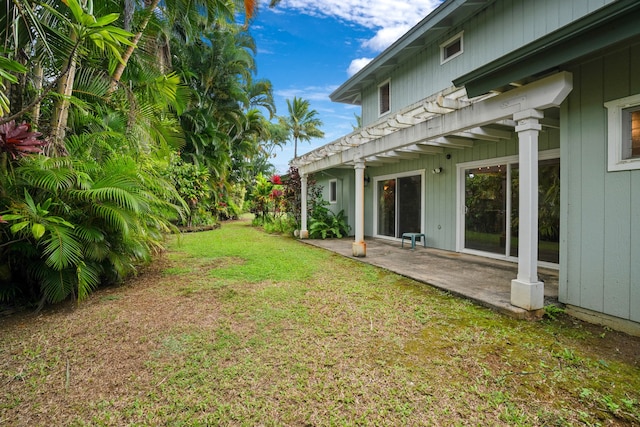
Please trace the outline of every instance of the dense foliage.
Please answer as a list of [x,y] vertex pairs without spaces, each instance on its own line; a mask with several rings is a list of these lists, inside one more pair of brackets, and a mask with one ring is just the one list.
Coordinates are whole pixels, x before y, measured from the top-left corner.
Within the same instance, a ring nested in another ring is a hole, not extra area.
[[[4,3],[0,21],[0,37],[3,47],[0,65],[0,301],[52,303],[71,297],[81,300],[100,284],[120,281],[164,247],[164,235],[182,225],[208,224],[220,219],[236,218],[241,213],[247,192],[252,193],[256,176],[271,176],[274,167],[268,162],[274,147],[283,145],[292,132],[276,116],[270,81],[254,79],[256,45],[247,30],[256,2],[201,1],[67,0],[14,0]],[[246,22],[235,22],[240,14]]]
[[[262,226],[266,231],[292,234],[301,228],[301,178],[297,168],[291,166],[288,173],[284,178],[275,175],[268,179],[261,175],[257,176],[252,195],[252,204],[251,211],[255,214],[254,225]],[[343,211],[335,213],[328,208],[329,203],[322,198],[322,186],[318,185],[312,176],[307,176],[307,212],[309,237],[322,239],[334,237],[340,238],[348,235],[350,229]]]

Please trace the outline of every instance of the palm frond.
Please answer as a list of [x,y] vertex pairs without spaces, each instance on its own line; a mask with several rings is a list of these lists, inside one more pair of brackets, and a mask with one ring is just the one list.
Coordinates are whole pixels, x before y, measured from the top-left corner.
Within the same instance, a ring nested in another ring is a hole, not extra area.
[[97,179],[93,184],[92,188],[78,191],[72,190],[71,192],[76,199],[94,203],[110,203],[127,210],[138,213],[140,209],[140,202],[138,198],[135,194],[138,190],[138,183],[130,177],[126,176],[116,176],[110,175]]
[[92,213],[98,218],[105,222],[105,226],[107,226],[109,230],[123,234],[128,234],[130,230],[130,224],[135,224],[135,218],[128,212],[117,206],[105,204],[95,204],[90,208]]
[[77,278],[77,297],[78,301],[84,300],[88,296],[90,292],[96,289],[100,282],[100,278],[103,271],[102,267],[96,263],[85,263],[83,262],[78,265],[76,270]]
[[69,267],[79,264],[83,260],[82,250],[82,246],[74,234],[72,229],[68,227],[59,225],[50,225],[50,233],[44,237],[42,244],[43,248],[42,252],[45,257],[45,263],[51,268],[57,271],[61,271]]
[[30,186],[43,189],[47,191],[55,193],[61,190],[72,188],[77,181],[77,175],[73,167],[73,163],[71,159],[60,157],[53,158],[41,156],[25,158],[20,168],[16,169],[16,175],[24,182]]
[[110,86],[110,81],[109,77],[105,71],[100,69],[84,67],[82,67],[77,70],[74,84],[74,93],[76,97],[81,98],[87,97],[100,102],[104,102]]
[[62,270],[55,269],[43,263],[39,263],[31,266],[32,273],[35,280],[39,283],[41,292],[49,303],[56,303],[64,300],[70,295],[74,295],[77,282],[77,278],[75,273],[75,269],[69,268]]

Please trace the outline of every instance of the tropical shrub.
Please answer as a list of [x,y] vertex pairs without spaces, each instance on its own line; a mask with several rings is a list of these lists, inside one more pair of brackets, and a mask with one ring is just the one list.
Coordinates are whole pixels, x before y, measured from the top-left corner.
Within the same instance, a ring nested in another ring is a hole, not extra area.
[[31,132],[31,125],[25,122],[19,125],[13,120],[0,126],[0,152],[9,154],[14,159],[21,157],[29,153],[41,153],[43,148],[48,142],[38,139],[42,134],[38,132]]
[[238,219],[243,212],[244,206],[244,200],[246,193],[246,189],[243,185],[236,183],[229,186],[226,195],[221,197],[221,199],[217,204],[215,209],[218,219],[223,220]]
[[262,224],[266,222],[271,222],[274,218],[283,214],[284,204],[283,197],[282,182],[280,176],[274,174],[269,180],[261,174],[257,174],[251,197],[252,205],[251,212],[255,214],[255,224]]
[[289,235],[293,236],[297,226],[295,220],[292,215],[286,213],[262,224],[264,231],[271,233],[277,233],[282,234]]
[[[299,229],[301,221],[301,178],[298,169],[294,167],[290,167],[287,178],[283,183],[284,190],[283,193],[285,211],[292,215],[295,223],[294,229]],[[307,214],[310,218],[317,204],[321,204],[322,198],[322,186],[319,186],[311,175],[307,179]]]
[[0,200],[4,208],[0,213],[5,224],[0,224],[0,248],[4,274],[0,280],[0,294],[5,300],[20,296],[30,300],[39,300],[39,308],[47,302],[54,303],[70,297],[81,300],[101,283],[118,282],[136,270],[136,266],[150,260],[151,255],[162,249],[165,235],[172,227],[170,220],[177,220],[185,207],[169,201],[181,200],[174,187],[142,162],[137,162],[127,156],[113,157],[100,164],[68,158],[52,158],[37,156],[22,159],[13,171],[14,179],[5,179],[5,197]]
[[172,155],[166,174],[168,179],[172,182],[180,196],[188,203],[189,209],[188,213],[182,225],[190,226],[195,225],[203,225],[209,222],[215,222],[214,219],[206,205],[210,200],[212,193],[211,187],[209,183],[210,173],[206,167],[186,162],[176,155]]
[[[99,284],[121,280],[162,247],[166,232],[176,230],[173,224],[201,224],[215,221],[216,216],[237,217],[245,195],[233,185],[244,186],[254,175],[254,160],[265,137],[266,120],[256,107],[265,107],[270,116],[276,112],[269,81],[253,79],[255,44],[245,26],[235,24],[235,3],[216,3],[128,2],[125,14],[119,2],[66,0],[38,2],[7,1],[0,67],[0,298],[37,300],[42,304],[72,297],[80,300]],[[21,120],[27,120],[46,136],[47,145]],[[136,28],[135,36],[124,28]]]
[[320,238],[324,239],[334,237],[341,238],[348,235],[350,228],[348,224],[343,209],[336,214],[327,208],[328,202],[321,199],[314,206],[309,223],[309,237],[315,239]]

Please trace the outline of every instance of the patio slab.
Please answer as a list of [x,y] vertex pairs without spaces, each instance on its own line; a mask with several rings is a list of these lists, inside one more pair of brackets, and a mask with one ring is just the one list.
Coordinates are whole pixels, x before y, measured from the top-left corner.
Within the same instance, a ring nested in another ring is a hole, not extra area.
[[[530,312],[510,304],[511,280],[517,277],[517,264],[511,262],[431,248],[425,248],[417,244],[414,250],[406,243],[402,249],[400,241],[371,238],[366,239],[366,257],[352,257],[352,239],[306,239],[300,241],[306,244],[326,249],[352,259],[387,269],[393,272],[451,293],[474,301],[479,304],[518,318],[530,318],[540,316],[541,312]],[[558,271],[545,268],[538,268],[539,279],[545,283],[545,305],[557,303],[558,291]]]

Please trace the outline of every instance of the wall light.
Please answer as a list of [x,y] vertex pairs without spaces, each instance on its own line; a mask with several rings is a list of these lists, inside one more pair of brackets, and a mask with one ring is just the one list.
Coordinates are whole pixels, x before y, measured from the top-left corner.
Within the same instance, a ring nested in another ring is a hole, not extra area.
[[434,174],[439,174],[444,171],[443,170],[442,167],[438,167],[432,170],[433,175]]
[[367,175],[365,175],[364,180],[364,186],[368,186],[369,182],[370,184],[371,178]]

